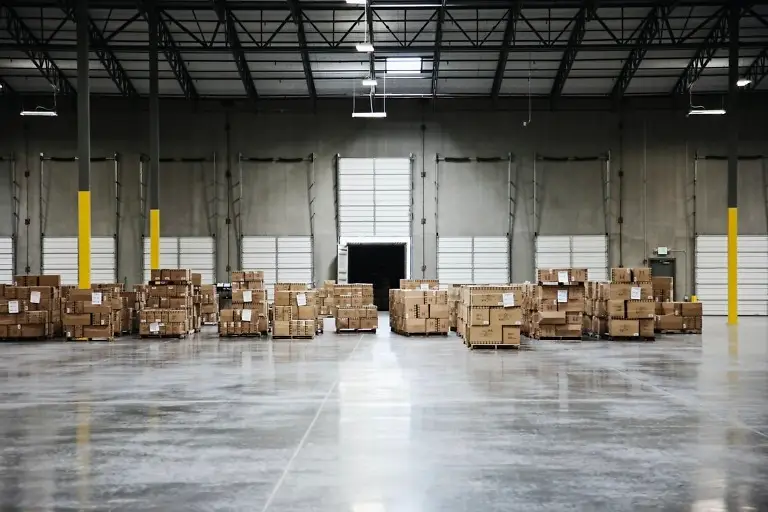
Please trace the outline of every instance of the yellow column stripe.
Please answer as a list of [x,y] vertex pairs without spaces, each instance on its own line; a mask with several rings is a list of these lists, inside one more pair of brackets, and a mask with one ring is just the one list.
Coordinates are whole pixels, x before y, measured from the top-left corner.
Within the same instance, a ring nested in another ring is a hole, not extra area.
[[78,191],[78,285],[80,289],[90,289],[91,283],[91,191]]
[[150,269],[159,269],[160,265],[160,249],[159,245],[160,235],[160,209],[152,209],[150,212]]
[[728,276],[728,324],[735,325],[738,323],[738,207],[732,207],[728,209],[728,240],[727,244],[728,248],[727,256]]

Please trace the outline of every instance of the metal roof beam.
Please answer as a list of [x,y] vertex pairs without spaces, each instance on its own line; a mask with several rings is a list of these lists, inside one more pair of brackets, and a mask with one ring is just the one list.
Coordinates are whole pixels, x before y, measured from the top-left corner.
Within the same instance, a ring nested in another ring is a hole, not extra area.
[[[159,44],[162,49],[168,63],[175,76],[184,95],[188,99],[199,99],[198,93],[181,54],[166,23],[158,10],[157,17],[158,15]],[[137,0],[141,16],[149,23],[148,8],[157,9],[156,2],[151,2],[147,0]]]
[[668,17],[674,8],[677,1],[666,1],[659,5],[652,8],[642,23],[635,41],[635,46],[629,54],[615,83],[611,94],[615,101],[619,101],[626,91],[630,83],[641,64],[649,48],[663,31],[664,27],[668,25]]
[[313,100],[317,100],[317,95],[309,59],[308,47],[303,24],[301,4],[300,6],[299,0],[288,0],[288,2],[293,20],[297,28],[297,35],[301,51],[302,64],[306,79],[308,91],[310,96]]
[[579,10],[574,20],[573,28],[569,37],[568,43],[562,57],[557,74],[554,81],[550,96],[553,100],[557,100],[562,92],[566,81],[574,63],[582,42],[586,33],[586,24],[591,18],[595,8],[594,0],[585,0],[584,4]]
[[[728,8],[721,8],[721,14],[712,28],[700,45],[681,76],[679,78],[672,92],[674,94],[685,94],[690,88],[700,77],[718,49],[727,44],[729,40],[730,29],[729,25]],[[754,2],[746,2],[742,5],[740,17],[750,10]]]
[[508,59],[510,49],[510,45],[514,45],[516,37],[516,25],[521,13],[522,4],[522,0],[518,0],[515,4],[508,12],[506,25],[496,70],[492,86],[491,96],[494,100],[498,99]]
[[[93,50],[109,76],[117,88],[121,95],[128,97],[139,97],[137,92],[119,61],[109,47],[102,33],[90,17],[88,20],[89,28],[88,26],[89,35]],[[80,23],[75,14],[76,0],[59,0],[59,6],[72,21],[76,23]]]
[[437,87],[439,75],[439,70],[441,55],[441,51],[443,31],[443,25],[445,20],[446,6],[446,0],[442,0],[441,5],[438,9],[437,24],[435,34],[435,47],[433,55],[433,65],[431,83],[431,92],[433,101],[437,95]]
[[[46,50],[42,49],[30,49],[25,50],[27,55],[43,76],[57,91],[63,94],[67,94],[76,95],[76,91],[69,82],[65,75],[50,56]],[[28,45],[31,47],[40,47],[41,43],[34,34],[26,25],[22,19],[11,7],[0,4],[0,18],[4,19],[6,29],[13,39],[20,45]]]
[[753,91],[768,74],[768,48],[762,49],[762,51],[749,67],[743,77],[752,80],[745,88]]
[[225,0],[212,0],[214,4],[214,9],[220,22],[225,26],[226,39],[233,56],[239,75],[243,83],[247,96],[254,101],[258,99],[258,94],[244,53],[238,35],[233,14],[229,9]]

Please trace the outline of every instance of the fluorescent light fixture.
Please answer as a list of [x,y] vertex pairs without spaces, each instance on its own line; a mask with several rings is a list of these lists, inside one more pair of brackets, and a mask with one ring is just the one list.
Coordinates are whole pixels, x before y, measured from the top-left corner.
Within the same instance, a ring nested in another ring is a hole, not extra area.
[[752,80],[748,78],[741,78],[737,80],[737,86],[740,87],[744,87],[752,83]]
[[390,57],[386,59],[386,71],[389,75],[391,73],[414,74],[422,73],[422,59],[419,57]]
[[51,110],[34,110],[28,111],[23,109],[20,114],[22,116],[27,116],[50,117],[56,117],[58,112]]
[[691,109],[688,114],[688,116],[693,115],[722,115],[726,114],[726,110],[722,109]]
[[362,85],[365,86],[369,86],[373,87],[377,86],[377,80],[375,79],[363,79],[362,81]]
[[374,52],[374,48],[372,44],[367,42],[363,42],[365,43],[358,43],[356,46],[356,50],[359,52],[364,52],[369,53]]
[[388,113],[381,111],[375,112],[353,112],[352,115],[353,118],[386,118]]
[[348,4],[359,5],[365,5],[367,4],[367,0],[346,0],[347,5]]

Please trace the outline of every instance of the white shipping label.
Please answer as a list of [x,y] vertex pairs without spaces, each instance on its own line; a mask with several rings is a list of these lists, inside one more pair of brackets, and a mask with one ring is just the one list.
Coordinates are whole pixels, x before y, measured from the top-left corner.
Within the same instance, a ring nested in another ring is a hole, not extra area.
[[250,322],[251,320],[252,315],[252,311],[249,309],[243,309],[241,313],[241,320],[244,322]]
[[568,271],[558,271],[558,281],[561,283],[565,283],[566,285],[569,281]]
[[8,312],[11,313],[19,313],[19,301],[17,300],[11,300],[9,301],[8,302]]
[[429,290],[429,284],[427,283],[421,283],[420,285],[420,289],[423,290]]
[[150,323],[149,329],[150,331],[155,333],[159,332],[160,328],[160,324],[157,322],[152,322],[154,323]]
[[252,291],[250,290],[243,290],[243,302],[248,303],[252,302]]
[[515,305],[514,297],[514,293],[504,293],[503,296],[503,306],[506,307],[514,307]]
[[32,291],[30,295],[30,302],[32,303],[39,304],[41,299],[41,295],[39,291]]
[[631,287],[631,297],[630,295],[631,300],[641,300],[642,298],[641,291],[641,287]]
[[557,295],[557,302],[560,303],[567,303],[568,301],[568,291],[566,290],[558,290]]
[[305,306],[307,305],[307,301],[306,294],[302,293],[298,293],[297,296],[297,305],[300,306]]
[[102,303],[102,292],[92,292],[92,305],[101,305]]

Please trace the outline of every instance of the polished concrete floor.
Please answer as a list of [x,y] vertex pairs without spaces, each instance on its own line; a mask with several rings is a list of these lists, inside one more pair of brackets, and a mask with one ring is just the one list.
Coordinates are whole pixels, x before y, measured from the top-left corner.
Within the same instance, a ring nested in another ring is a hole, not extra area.
[[636,510],[747,511],[768,509],[768,319],[743,319],[738,331],[728,331],[722,319],[707,319],[704,336],[666,336],[651,344],[588,342],[573,344],[538,342],[521,351],[468,351],[457,338],[401,338],[382,329],[376,334],[338,336],[328,332],[311,342],[220,341],[212,331],[181,342],[126,340],[110,344],[0,344],[0,510],[70,510],[406,512],[600,510]]

